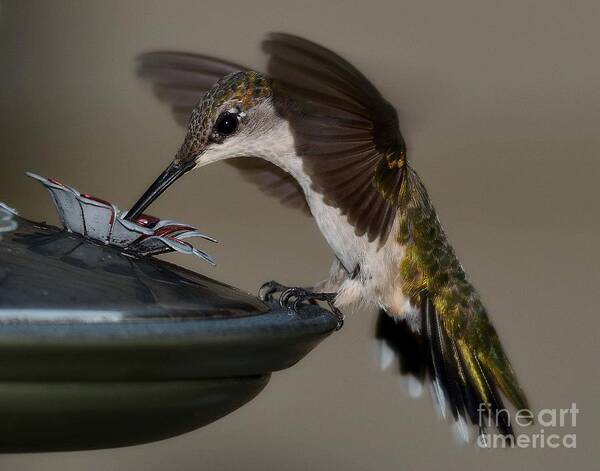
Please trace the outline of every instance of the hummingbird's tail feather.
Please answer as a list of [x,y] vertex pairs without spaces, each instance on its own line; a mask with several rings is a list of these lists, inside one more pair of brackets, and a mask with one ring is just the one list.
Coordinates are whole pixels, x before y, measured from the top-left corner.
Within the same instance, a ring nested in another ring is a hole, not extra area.
[[389,351],[393,352],[398,361],[399,372],[404,376],[410,376],[422,382],[426,379],[428,368],[426,342],[419,332],[414,330],[405,317],[400,317],[388,315],[385,310],[381,309],[378,318],[375,331],[375,337],[382,345],[385,358],[381,358],[381,366],[383,370],[394,362],[389,357]]
[[[468,343],[451,335],[437,312],[431,297],[425,294],[422,301],[421,310],[425,334],[430,348],[430,358],[434,383],[438,382],[455,420],[461,417],[479,428],[480,433],[485,433],[487,417],[494,417],[496,428],[504,435],[513,436],[513,430],[501,397],[498,391],[498,382],[493,372],[483,366],[478,359],[478,352]],[[499,344],[491,349],[502,348]]]
[[[459,437],[465,441],[469,441],[469,423],[478,428],[478,433],[485,436],[488,427],[494,427],[503,435],[510,437],[514,436],[509,414],[504,405],[500,391],[518,408],[527,408],[527,402],[524,395],[520,390],[510,364],[506,363],[501,369],[511,371],[508,375],[498,373],[498,366],[489,366],[490,362],[486,357],[487,353],[462,338],[457,338],[449,332],[429,296],[424,296],[420,309],[420,324],[416,328],[403,317],[391,316],[381,310],[376,329],[376,337],[398,356],[400,373],[423,383],[429,381],[436,402],[444,419],[451,413]],[[501,351],[503,347],[498,343],[489,347],[489,352]],[[510,389],[503,386],[506,381],[506,376],[512,376]],[[517,398],[513,399],[516,390]]]

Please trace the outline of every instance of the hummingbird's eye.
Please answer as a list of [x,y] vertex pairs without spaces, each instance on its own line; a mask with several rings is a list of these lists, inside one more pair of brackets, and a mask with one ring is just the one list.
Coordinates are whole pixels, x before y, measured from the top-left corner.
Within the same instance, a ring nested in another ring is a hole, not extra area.
[[231,134],[236,131],[238,126],[239,122],[237,114],[229,112],[223,112],[219,117],[216,122],[215,129],[220,136],[226,136]]

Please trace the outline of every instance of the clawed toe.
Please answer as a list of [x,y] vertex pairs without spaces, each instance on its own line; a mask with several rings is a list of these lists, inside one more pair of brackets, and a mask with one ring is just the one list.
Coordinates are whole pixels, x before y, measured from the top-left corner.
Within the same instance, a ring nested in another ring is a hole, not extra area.
[[258,294],[259,298],[263,301],[267,302],[271,302],[273,299],[273,294],[278,292],[282,292],[289,288],[277,282],[272,280],[263,284],[260,288]]
[[279,302],[282,307],[291,308],[297,311],[297,307],[306,297],[307,291],[301,288],[293,288],[288,288],[283,291],[280,297]]

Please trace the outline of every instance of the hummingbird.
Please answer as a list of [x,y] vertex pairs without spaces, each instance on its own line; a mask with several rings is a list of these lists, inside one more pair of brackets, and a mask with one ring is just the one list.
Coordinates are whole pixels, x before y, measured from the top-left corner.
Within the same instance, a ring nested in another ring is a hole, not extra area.
[[175,52],[153,52],[140,55],[139,74],[152,81],[156,95],[171,104],[177,121],[188,126],[186,136],[173,161],[128,212],[127,219],[138,217],[165,189],[187,172],[221,160],[231,162],[266,192],[279,198],[284,204],[309,211],[335,255],[328,278],[309,288],[287,287],[273,281],[265,284],[258,293],[267,301],[280,292],[280,303],[291,308],[305,301],[325,301],[336,314],[359,303],[376,306],[380,311],[376,337],[400,358],[401,371],[424,383],[429,382],[437,403],[444,415],[452,416],[461,437],[467,440],[473,427],[483,436],[487,427],[494,426],[503,434],[512,438],[513,429],[502,398],[509,400],[516,409],[528,409],[527,400],[481,299],[454,252],[422,180],[409,161],[396,110],[358,69],[334,52],[311,41],[286,33],[271,33],[262,45],[269,58],[266,74],[210,56]]

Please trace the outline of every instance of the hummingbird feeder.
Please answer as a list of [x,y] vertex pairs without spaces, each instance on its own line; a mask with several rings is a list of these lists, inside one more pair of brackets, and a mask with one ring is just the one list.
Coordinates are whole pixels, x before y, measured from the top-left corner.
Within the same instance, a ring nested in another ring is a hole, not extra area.
[[212,258],[186,241],[193,236],[213,241],[189,225],[143,216],[129,223],[115,205],[81,193],[61,183],[31,174],[49,190],[65,228],[30,221],[0,202],[0,418],[0,452],[24,452],[96,449],[145,443],[185,433],[212,422],[247,403],[266,386],[272,372],[288,368],[300,360],[335,329],[338,321],[332,313],[314,305],[303,305],[298,311],[265,302],[238,289],[151,256],[173,250],[194,255],[210,262]]

